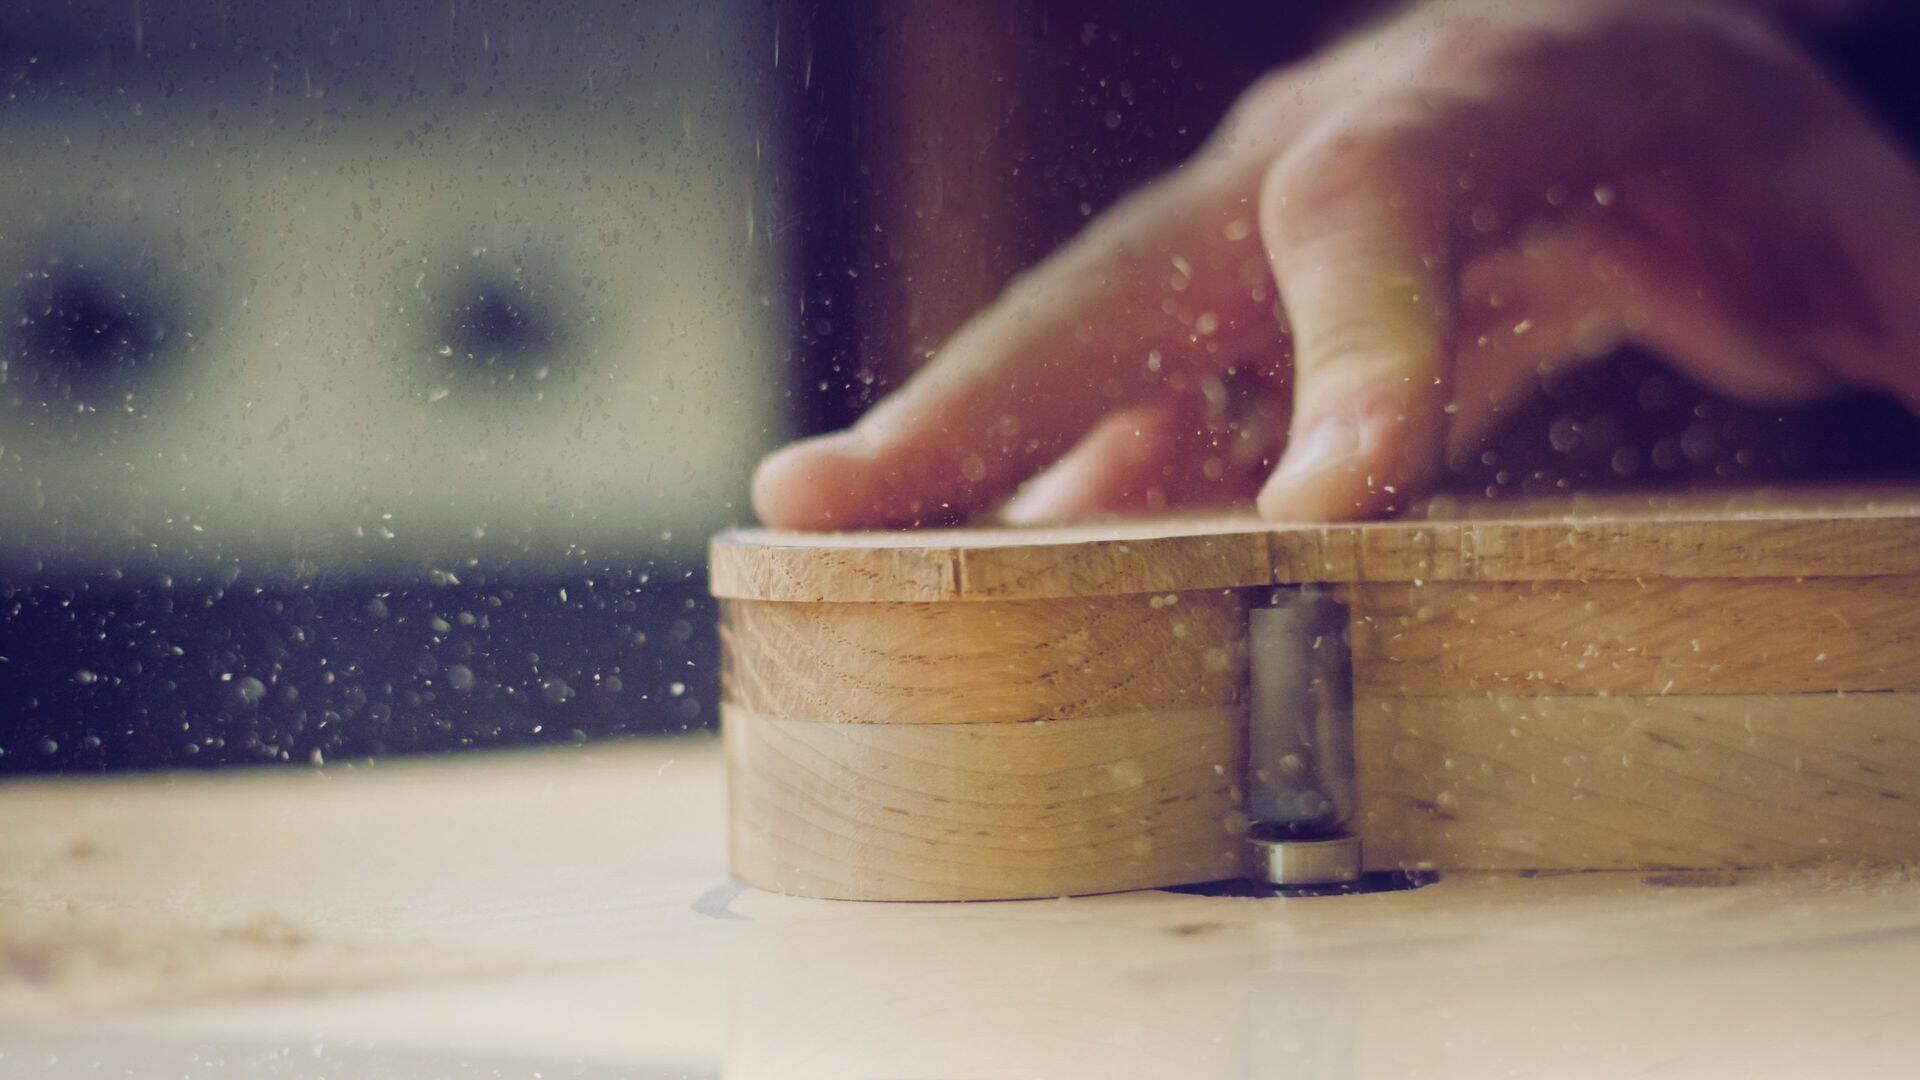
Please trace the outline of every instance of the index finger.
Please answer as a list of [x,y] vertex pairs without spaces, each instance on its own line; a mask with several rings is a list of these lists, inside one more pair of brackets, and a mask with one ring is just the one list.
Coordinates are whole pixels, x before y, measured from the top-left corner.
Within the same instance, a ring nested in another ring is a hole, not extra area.
[[820,529],[902,526],[959,518],[994,502],[1061,453],[1112,409],[1139,399],[1168,375],[1276,344],[1279,330],[1271,314],[1253,202],[1260,162],[1222,157],[1199,160],[1122,202],[1061,251],[1013,281],[998,300],[961,330],[931,364],[847,431],[797,443],[766,458],[754,478],[754,504],[763,520],[777,527]]

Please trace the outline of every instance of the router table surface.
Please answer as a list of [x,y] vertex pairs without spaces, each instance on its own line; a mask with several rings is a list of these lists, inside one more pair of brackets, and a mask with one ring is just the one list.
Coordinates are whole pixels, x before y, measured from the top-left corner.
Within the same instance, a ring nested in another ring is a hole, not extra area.
[[1419,890],[1309,899],[1220,898],[1153,891],[1078,899],[976,904],[874,904],[794,899],[739,888],[726,881],[720,751],[711,736],[540,752],[220,775],[13,782],[0,795],[0,1076],[584,1076],[1193,1077],[1909,1075],[1920,1046],[1920,881],[1912,872],[1839,868],[1752,873],[1456,874]]

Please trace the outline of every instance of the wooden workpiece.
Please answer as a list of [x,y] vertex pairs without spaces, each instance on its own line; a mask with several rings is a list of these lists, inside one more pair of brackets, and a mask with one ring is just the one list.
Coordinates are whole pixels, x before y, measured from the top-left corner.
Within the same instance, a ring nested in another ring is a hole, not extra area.
[[1562,499],[1433,500],[1418,517],[1386,522],[1272,528],[1248,513],[1034,528],[974,528],[864,533],[798,533],[746,528],[722,533],[710,547],[711,588],[715,596],[745,600],[812,602],[934,601],[1049,598],[1321,582],[1531,581],[1672,578],[1860,577],[1920,574],[1920,488],[1855,486],[1841,489],[1757,489],[1641,494],[1570,495]]
[[1246,516],[1033,529],[974,529],[866,534],[723,533],[712,545],[712,589],[722,600],[734,868],[746,882],[796,894],[877,899],[949,899],[1057,895],[1175,884],[1241,873],[1247,610],[1273,585],[1328,584],[1349,608],[1360,812],[1355,823],[1372,869],[1730,869],[1834,859],[1920,859],[1920,490],[1857,489],[1572,497],[1562,501],[1436,502],[1418,520],[1274,529]]

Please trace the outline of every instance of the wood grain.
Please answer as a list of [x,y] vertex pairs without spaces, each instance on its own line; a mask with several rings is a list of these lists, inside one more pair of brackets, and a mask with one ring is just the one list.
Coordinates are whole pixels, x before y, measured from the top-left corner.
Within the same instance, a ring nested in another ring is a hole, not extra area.
[[1435,500],[1414,520],[1275,528],[1247,514],[1109,522],[1037,529],[983,528],[875,533],[811,534],[739,529],[716,537],[711,547],[712,589],[716,596],[772,601],[847,602],[1031,599],[1317,582],[1532,581],[1920,575],[1920,491],[1908,485],[1841,489],[1739,490],[1485,501]]
[[1920,577],[1479,583],[1367,584],[1342,590],[1352,612],[1355,691],[1358,697],[1608,694],[1634,695],[1901,690],[1920,690]]
[[1920,860],[1920,693],[1579,698],[1382,699],[1361,705],[1355,719],[1362,809],[1357,826],[1369,865],[1378,868],[1421,865],[1453,869],[1755,868],[1822,860]]
[[1244,769],[1244,714],[1237,708],[1012,724],[876,725],[777,719],[724,705],[722,723],[729,760],[732,864],[735,875],[758,887],[804,896],[882,900],[1004,899],[1108,892],[1238,876],[1243,866],[1239,781]]
[[1245,685],[1246,598],[1243,593],[1218,591],[969,604],[805,604],[722,601],[725,698],[751,712],[796,719],[861,723],[914,724],[995,723],[1207,708],[1238,703]]

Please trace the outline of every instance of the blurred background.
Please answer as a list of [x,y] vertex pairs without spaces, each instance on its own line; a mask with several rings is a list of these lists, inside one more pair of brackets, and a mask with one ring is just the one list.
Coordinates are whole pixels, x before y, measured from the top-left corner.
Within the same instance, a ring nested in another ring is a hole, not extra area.
[[[701,729],[715,720],[716,646],[703,569],[706,536],[749,517],[745,482],[757,455],[792,436],[841,427],[915,369],[968,314],[1118,196],[1191,154],[1236,94],[1263,71],[1310,52],[1376,11],[1379,4],[887,3],[876,0],[668,0],[644,4],[461,0],[422,5],[4,0],[0,19],[0,772],[321,762]],[[1920,426],[1890,403],[1865,398],[1782,412],[1722,402],[1630,352],[1555,384],[1449,486],[1462,498],[1579,488],[1920,472]],[[1920,13],[1888,3],[1842,35],[1813,36],[1857,93],[1911,140],[1920,123]]]

